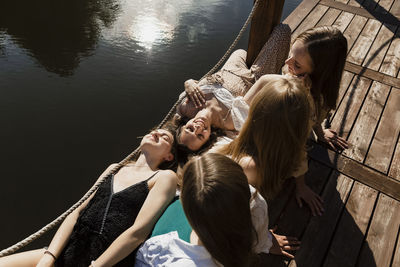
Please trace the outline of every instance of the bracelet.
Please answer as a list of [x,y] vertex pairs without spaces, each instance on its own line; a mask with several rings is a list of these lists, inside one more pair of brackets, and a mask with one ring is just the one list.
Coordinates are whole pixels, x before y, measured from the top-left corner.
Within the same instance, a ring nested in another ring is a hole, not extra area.
[[94,267],[95,267],[94,261],[91,261],[91,265],[89,266]]
[[45,254],[47,254],[51,256],[51,258],[52,256],[54,260],[57,260],[56,256],[51,252],[49,250],[45,250],[44,253]]

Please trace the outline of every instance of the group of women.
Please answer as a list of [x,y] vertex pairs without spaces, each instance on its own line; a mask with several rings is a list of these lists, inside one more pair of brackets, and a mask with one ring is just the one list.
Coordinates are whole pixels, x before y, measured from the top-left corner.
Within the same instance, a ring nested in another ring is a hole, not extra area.
[[[299,249],[300,243],[296,238],[278,235],[268,228],[268,208],[266,200],[272,200],[282,187],[285,178],[296,177],[296,194],[300,207],[304,199],[314,216],[323,212],[323,200],[304,183],[304,175],[307,171],[306,141],[314,132],[319,141],[326,143],[334,149],[346,149],[348,144],[332,130],[323,128],[320,123],[336,105],[341,77],[347,51],[347,41],[340,31],[332,27],[321,27],[308,30],[301,34],[294,40],[281,75],[270,73],[269,62],[279,62],[278,55],[284,54],[290,42],[290,29],[284,25],[279,25],[270,36],[280,53],[272,49],[268,41],[250,70],[244,63],[246,51],[237,50],[217,74],[201,81],[189,80],[185,82],[186,98],[178,108],[178,116],[162,128],[150,132],[141,140],[139,156],[113,173],[97,190],[91,197],[65,219],[48,247],[0,258],[0,266],[246,266],[257,265],[257,253],[272,253],[293,257],[291,251]],[[116,166],[112,165],[101,176],[107,175]]]

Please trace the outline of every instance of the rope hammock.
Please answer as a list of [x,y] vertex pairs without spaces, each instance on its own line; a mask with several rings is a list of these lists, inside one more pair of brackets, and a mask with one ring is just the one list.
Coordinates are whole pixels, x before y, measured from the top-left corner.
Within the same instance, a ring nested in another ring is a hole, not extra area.
[[[115,173],[118,169],[126,164],[132,158],[137,155],[139,151],[139,147],[121,161],[112,169],[107,173],[93,185],[87,193],[76,203],[66,211],[53,221],[34,233],[23,240],[8,248],[0,251],[0,257],[6,256],[11,254],[29,244],[50,230],[63,221],[70,214],[92,195],[98,188],[106,179],[110,175]],[[234,48],[242,36],[244,32],[248,26],[261,0],[256,0],[250,13],[247,19],[239,32],[237,36],[229,48],[219,61],[215,65],[215,66],[200,79],[201,80],[213,74],[218,69],[231,53]],[[161,128],[174,114],[178,105],[181,103],[185,95],[177,100],[165,117],[156,128]]]

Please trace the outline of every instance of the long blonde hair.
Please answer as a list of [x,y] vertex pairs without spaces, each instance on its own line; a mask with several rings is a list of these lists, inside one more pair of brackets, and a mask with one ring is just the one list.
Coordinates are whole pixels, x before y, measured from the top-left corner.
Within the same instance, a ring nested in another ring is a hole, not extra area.
[[255,162],[256,166],[258,183],[257,188],[265,199],[271,199],[279,190],[284,179],[290,177],[299,164],[301,155],[305,148],[306,140],[310,132],[310,103],[308,90],[302,81],[297,78],[284,76],[276,76],[268,81],[254,98],[250,107],[249,115],[238,137],[232,142],[221,149],[222,154],[231,155],[233,159],[237,161],[246,156],[251,156]]

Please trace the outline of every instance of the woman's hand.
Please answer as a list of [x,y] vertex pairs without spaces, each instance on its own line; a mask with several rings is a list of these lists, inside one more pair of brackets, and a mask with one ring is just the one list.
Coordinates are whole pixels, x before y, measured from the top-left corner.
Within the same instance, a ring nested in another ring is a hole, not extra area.
[[205,97],[202,91],[199,89],[198,82],[192,79],[188,80],[184,83],[184,85],[185,91],[188,97],[194,104],[196,108],[199,108],[204,106],[206,102]]
[[313,216],[317,214],[321,216],[324,211],[323,206],[323,201],[321,197],[313,191],[312,192],[311,188],[306,185],[304,181],[304,178],[300,178],[300,182],[297,178],[296,181],[296,199],[301,209],[302,205],[302,200],[305,201],[310,208]]
[[343,150],[348,148],[348,142],[343,138],[338,136],[336,132],[334,130],[330,129],[324,129],[322,132],[321,136],[318,136],[319,140],[328,144],[332,149],[336,151],[339,150]]
[[269,252],[272,254],[278,255],[282,255],[292,259],[295,257],[293,255],[287,252],[288,251],[294,251],[299,249],[300,247],[300,243],[301,243],[296,237],[292,237],[275,234],[274,232],[276,228],[269,230],[272,235],[273,239],[272,240],[273,244]]

